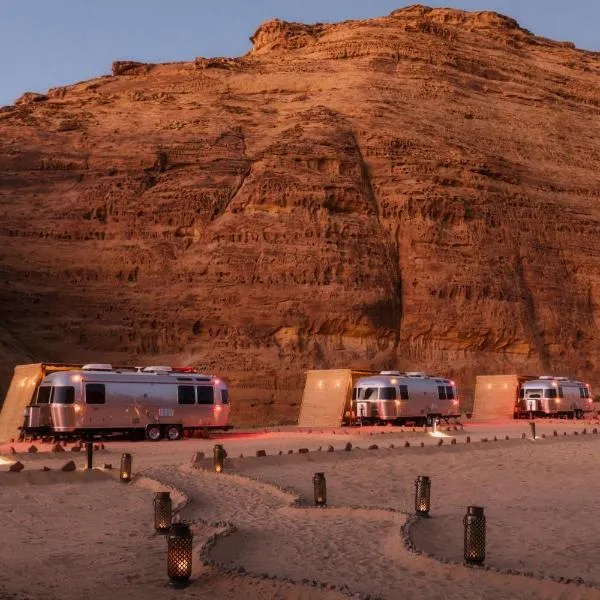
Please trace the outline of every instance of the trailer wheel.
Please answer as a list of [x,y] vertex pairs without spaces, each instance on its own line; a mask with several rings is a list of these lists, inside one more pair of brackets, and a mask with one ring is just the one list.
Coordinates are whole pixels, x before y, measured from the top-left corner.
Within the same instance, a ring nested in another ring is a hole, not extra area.
[[146,427],[145,434],[146,439],[150,441],[159,441],[162,437],[162,431],[160,425],[150,425]]
[[177,425],[171,425],[167,427],[165,433],[167,439],[171,441],[175,441],[181,439],[183,436],[183,430],[181,426]]

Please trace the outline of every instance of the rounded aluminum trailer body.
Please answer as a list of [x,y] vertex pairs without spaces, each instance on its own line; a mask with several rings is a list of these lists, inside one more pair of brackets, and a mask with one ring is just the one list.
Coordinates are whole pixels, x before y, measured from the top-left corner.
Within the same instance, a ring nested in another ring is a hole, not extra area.
[[447,378],[415,374],[408,374],[396,372],[383,372],[378,375],[362,378],[356,381],[353,390],[353,406],[359,423],[424,420],[429,422],[435,418],[455,418],[460,416],[458,398],[455,383]]
[[593,399],[590,392],[589,385],[584,382],[576,380],[571,380],[565,377],[556,377],[548,376],[524,382],[519,389],[518,408],[519,414],[527,416],[549,416],[554,415],[558,416],[565,415],[580,417],[585,413],[593,409],[592,403]]
[[151,426],[158,426],[163,433],[171,426],[182,431],[186,429],[227,429],[230,414],[229,393],[226,383],[218,377],[194,373],[170,373],[164,372],[75,370],[52,373],[42,380],[34,403],[26,409],[26,432],[45,432],[65,434],[146,430]]

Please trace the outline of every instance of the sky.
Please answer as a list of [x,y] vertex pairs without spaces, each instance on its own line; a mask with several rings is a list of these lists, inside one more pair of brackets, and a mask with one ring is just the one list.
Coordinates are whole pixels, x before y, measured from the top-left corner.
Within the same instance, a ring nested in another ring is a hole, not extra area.
[[[113,60],[135,60],[149,62],[192,60],[197,56],[240,56],[250,49],[249,37],[263,21],[273,18],[304,22],[329,22],[386,15],[393,10],[413,3],[400,0],[0,0],[0,106],[10,104],[26,91],[43,93],[49,88],[78,82],[110,73]],[[492,10],[515,18],[521,26],[540,36],[574,43],[580,48],[600,51],[600,0],[448,0],[444,2],[429,0],[422,3],[431,6],[450,6],[467,10]]]

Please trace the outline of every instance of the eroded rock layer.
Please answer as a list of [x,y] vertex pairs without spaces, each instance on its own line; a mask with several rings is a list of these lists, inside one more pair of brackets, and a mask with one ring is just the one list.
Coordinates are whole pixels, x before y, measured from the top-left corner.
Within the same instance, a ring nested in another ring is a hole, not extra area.
[[59,361],[165,362],[191,364],[229,377],[240,421],[265,421],[296,417],[306,368],[336,367],[417,369],[455,376],[467,400],[477,373],[511,372],[568,374],[600,384],[596,366],[600,357],[600,208],[600,56],[532,35],[502,15],[413,6],[380,18],[324,26],[268,21],[252,36],[253,50],[237,59],[204,59],[172,64],[114,63],[112,75],[22,98],[0,111],[0,320],[7,357]]

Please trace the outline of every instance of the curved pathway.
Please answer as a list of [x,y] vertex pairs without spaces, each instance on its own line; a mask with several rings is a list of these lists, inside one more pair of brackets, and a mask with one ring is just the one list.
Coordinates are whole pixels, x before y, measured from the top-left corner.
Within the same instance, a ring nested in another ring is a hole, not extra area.
[[[390,500],[366,477],[360,497],[371,494],[370,508],[351,508],[349,499],[356,497],[356,489],[351,484],[351,473],[358,468],[356,461],[345,461],[350,470],[337,458],[335,476],[343,483],[333,486],[337,506],[325,509],[299,507],[295,505],[296,495],[281,490],[274,484],[287,485],[300,480],[305,483],[299,493],[310,494],[310,473],[330,469],[332,463],[312,461],[286,469],[284,457],[276,470],[265,468],[248,469],[248,475],[267,479],[271,484],[258,481],[245,476],[225,473],[220,475],[197,469],[172,470],[163,468],[149,469],[146,474],[185,490],[193,500],[183,510],[183,518],[230,522],[237,528],[231,535],[218,541],[209,556],[226,570],[231,568],[259,575],[326,587],[334,586],[346,592],[392,599],[454,598],[458,599],[551,598],[585,599],[600,598],[600,590],[549,581],[444,563],[429,557],[410,552],[405,545],[401,531],[410,509],[403,502],[405,513],[385,509]],[[389,457],[368,455],[368,466],[361,468],[361,477],[368,473],[377,475],[391,463]],[[388,488],[398,470],[393,470],[388,478],[379,482]],[[399,453],[397,466],[410,472],[412,467],[406,464]],[[500,465],[505,461],[495,453],[483,453]],[[344,481],[348,482],[348,498],[344,498]],[[446,462],[452,474],[452,455]],[[403,496],[407,496],[407,489],[397,489]],[[426,525],[437,522],[432,518]]]

